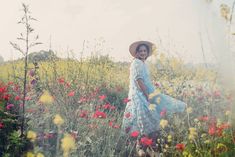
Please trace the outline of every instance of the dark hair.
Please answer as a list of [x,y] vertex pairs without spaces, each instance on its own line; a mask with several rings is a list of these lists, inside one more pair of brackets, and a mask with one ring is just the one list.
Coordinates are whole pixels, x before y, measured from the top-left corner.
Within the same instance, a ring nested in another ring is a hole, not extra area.
[[[149,55],[149,46],[148,45],[143,43],[144,44],[139,44],[136,49],[136,54],[138,52],[141,46],[145,46],[147,50],[148,55]],[[145,58],[146,60],[148,56]]]
[[138,52],[141,46],[145,46],[147,50],[147,51],[149,55],[149,46],[146,44],[139,44],[136,49],[136,52]]

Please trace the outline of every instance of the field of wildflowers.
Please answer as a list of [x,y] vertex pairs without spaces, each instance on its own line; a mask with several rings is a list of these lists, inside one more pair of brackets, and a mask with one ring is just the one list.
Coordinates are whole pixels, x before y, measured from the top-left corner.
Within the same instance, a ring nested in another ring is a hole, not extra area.
[[[24,138],[21,137],[20,131],[20,125],[22,113],[23,84],[21,79],[23,68],[21,61],[13,62],[9,62],[1,65],[0,102],[0,135],[1,139],[0,146],[1,151],[0,156],[16,156],[20,154],[27,157],[72,156],[102,157],[119,156],[136,156],[135,151],[135,142],[139,135],[138,131],[127,133],[125,137],[119,135],[123,116],[131,117],[131,114],[123,115],[126,103],[129,101],[127,96],[128,92],[129,77],[129,63],[116,63],[107,57],[101,56],[83,60],[67,59],[51,60],[40,62],[35,67],[35,64],[29,64],[27,90],[27,95],[25,98],[25,117]],[[231,92],[223,88],[219,85],[216,71],[212,68],[206,68],[202,66],[187,66],[182,61],[159,54],[156,64],[149,63],[152,79],[157,89],[150,97],[162,93],[167,94],[184,101],[188,104],[185,113],[169,116],[166,109],[161,112],[161,129],[156,142],[158,150],[157,152],[151,149],[152,139],[145,137],[141,137],[141,144],[146,145],[150,156],[180,156],[191,157],[204,156],[212,157],[217,156],[232,157],[235,153],[235,133],[231,124],[231,107],[234,99]],[[150,105],[149,108],[151,111],[155,107]]]

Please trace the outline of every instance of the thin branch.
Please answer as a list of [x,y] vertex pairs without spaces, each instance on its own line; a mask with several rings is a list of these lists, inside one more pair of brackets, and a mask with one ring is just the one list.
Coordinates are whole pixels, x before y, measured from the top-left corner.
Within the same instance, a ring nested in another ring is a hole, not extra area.
[[10,43],[13,47],[14,48],[20,52],[25,56],[25,54],[23,50],[22,50],[18,44],[11,42]]

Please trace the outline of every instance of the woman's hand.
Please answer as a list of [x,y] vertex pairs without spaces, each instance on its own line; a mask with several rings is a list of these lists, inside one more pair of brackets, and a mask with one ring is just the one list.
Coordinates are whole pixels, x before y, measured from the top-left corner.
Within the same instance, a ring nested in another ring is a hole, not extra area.
[[140,89],[143,93],[145,96],[147,101],[149,101],[149,96],[147,92],[147,89],[142,79],[137,79],[137,85],[138,85]]

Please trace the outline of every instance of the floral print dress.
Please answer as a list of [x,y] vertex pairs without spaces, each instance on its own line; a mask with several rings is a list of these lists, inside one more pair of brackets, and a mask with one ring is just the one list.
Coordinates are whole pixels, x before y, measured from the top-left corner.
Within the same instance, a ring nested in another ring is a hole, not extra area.
[[[157,94],[148,101],[142,91],[137,84],[136,80],[140,78],[142,79],[147,89],[148,94],[154,93],[156,89],[155,88],[151,81],[149,71],[147,65],[142,61],[136,58],[132,62],[130,68],[130,74],[129,78],[130,80],[128,98],[130,100],[127,104],[125,110],[122,125],[122,133],[128,134],[134,131],[138,131],[141,135],[147,135],[160,129],[160,113],[165,110],[168,113],[182,112],[185,110],[186,104],[181,101],[164,94]],[[150,108],[150,104],[155,107]]]

